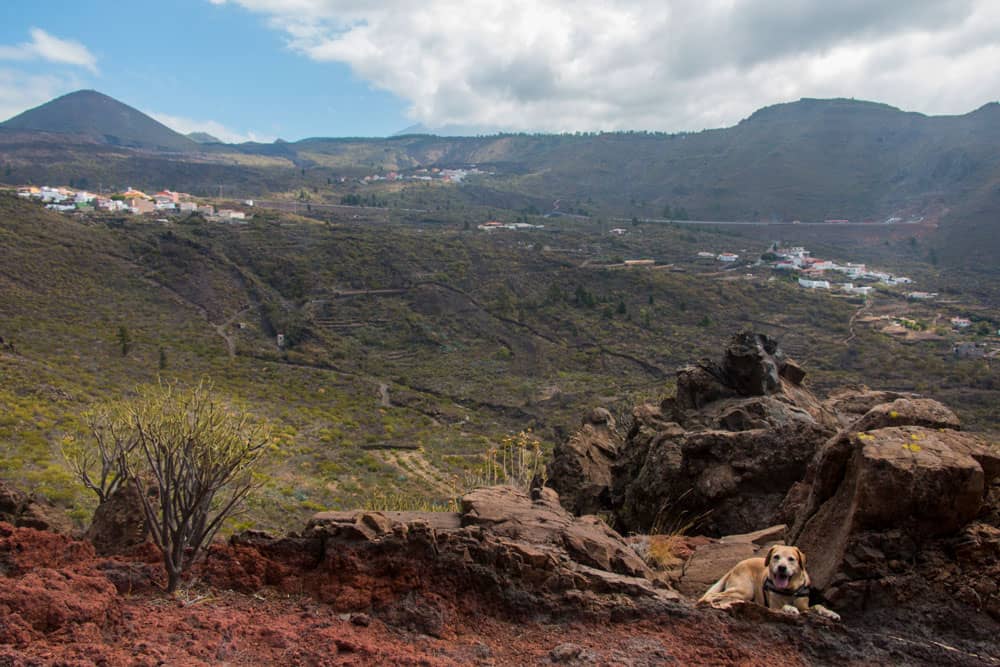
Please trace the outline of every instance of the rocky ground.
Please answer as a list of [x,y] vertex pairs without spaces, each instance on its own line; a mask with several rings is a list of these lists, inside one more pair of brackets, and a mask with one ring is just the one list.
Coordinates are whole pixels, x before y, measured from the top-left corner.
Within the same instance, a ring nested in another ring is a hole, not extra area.
[[[249,531],[212,546],[176,595],[165,595],[157,550],[147,542],[129,485],[98,512],[87,536],[71,536],[56,509],[0,484],[0,665],[284,665],[381,664],[460,665],[865,664],[999,665],[1000,661],[1000,453],[996,445],[966,432],[948,407],[921,397],[853,388],[820,401],[804,383],[804,372],[767,338],[748,334],[736,337],[719,363],[705,362],[680,370],[677,394],[658,405],[637,406],[629,425],[620,428],[607,410],[595,409],[576,435],[557,449],[549,472],[553,488],[489,487],[465,495],[454,513],[320,512],[301,531],[278,537]],[[780,542],[802,546],[813,581],[813,602],[825,602],[844,616],[839,624],[811,615],[795,618],[748,604],[722,610],[695,605],[697,597],[733,564]],[[620,533],[594,514],[610,516]]]

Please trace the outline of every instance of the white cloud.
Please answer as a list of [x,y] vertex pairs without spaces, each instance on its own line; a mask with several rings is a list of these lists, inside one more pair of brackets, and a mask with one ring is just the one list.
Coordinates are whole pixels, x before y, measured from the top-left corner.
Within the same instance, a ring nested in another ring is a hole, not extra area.
[[54,63],[84,67],[93,73],[97,73],[97,59],[84,45],[76,41],[60,39],[39,28],[30,29],[31,41],[13,46],[0,45],[0,60],[32,60],[39,59]]
[[430,127],[455,124],[555,131],[609,129],[693,130],[732,124],[763,105],[803,97],[853,97],[876,100],[927,113],[963,113],[997,97],[1000,82],[1000,28],[1000,4],[992,0],[904,0],[874,3],[869,0],[620,0],[424,0],[418,4],[405,0],[228,0],[267,17],[269,25],[285,34],[289,48],[316,61],[346,62],[359,77],[408,101],[411,118]]
[[214,120],[198,120],[185,117],[155,112],[145,112],[151,117],[172,129],[183,134],[188,134],[192,132],[205,132],[227,143],[240,143],[251,141],[266,143],[274,142],[275,137],[259,135],[251,131],[242,133],[231,129]]

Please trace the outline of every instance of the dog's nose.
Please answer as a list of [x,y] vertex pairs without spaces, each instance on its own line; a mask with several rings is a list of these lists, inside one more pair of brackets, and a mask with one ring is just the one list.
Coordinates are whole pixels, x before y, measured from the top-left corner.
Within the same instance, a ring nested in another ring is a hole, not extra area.
[[779,565],[778,569],[779,573],[783,575],[787,574],[787,569],[786,565],[782,564],[783,565]]

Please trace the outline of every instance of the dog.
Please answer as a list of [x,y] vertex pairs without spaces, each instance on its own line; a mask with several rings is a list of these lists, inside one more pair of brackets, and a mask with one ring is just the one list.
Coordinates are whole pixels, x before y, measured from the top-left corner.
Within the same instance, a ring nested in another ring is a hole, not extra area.
[[790,615],[798,615],[803,612],[810,611],[831,620],[840,620],[840,616],[835,612],[821,605],[809,605],[810,581],[805,565],[806,557],[797,547],[783,546],[772,546],[763,558],[757,557],[743,560],[731,569],[702,596],[699,601],[720,608],[727,608],[738,602],[753,602],[773,610],[779,610]]

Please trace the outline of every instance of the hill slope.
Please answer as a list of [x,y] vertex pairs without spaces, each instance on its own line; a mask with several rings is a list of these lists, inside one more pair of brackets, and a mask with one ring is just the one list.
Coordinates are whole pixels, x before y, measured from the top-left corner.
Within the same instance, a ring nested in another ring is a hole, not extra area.
[[[199,144],[100,94],[85,90],[54,101],[0,125],[0,143],[7,183],[54,182],[67,179],[173,189],[208,195],[221,184],[234,196],[260,198],[267,193],[308,193],[312,202],[338,203],[348,193],[368,199],[373,194],[395,206],[437,210],[458,204],[543,212],[558,202],[559,211],[598,216],[672,217],[681,212],[694,219],[779,221],[840,219],[881,221],[890,217],[921,218],[941,223],[940,256],[945,261],[974,254],[987,258],[1000,252],[1000,234],[993,233],[997,209],[994,194],[1000,167],[1000,105],[993,102],[965,115],[936,117],[902,111],[888,105],[845,99],[806,99],[761,109],[734,127],[679,134],[631,132],[572,135],[504,135],[472,137],[413,135],[384,138],[312,138],[290,143]],[[492,175],[468,180],[460,187],[437,191],[412,182],[359,184],[362,175],[427,168],[461,167],[478,164]],[[76,133],[77,140],[95,136],[104,145],[58,144],[42,132],[25,135],[26,127]],[[157,146],[198,154],[133,153],[116,145]],[[965,224],[967,215],[979,220],[969,234],[949,232],[953,226]]]
[[17,130],[31,130],[82,135],[116,146],[175,151],[197,151],[197,143],[137,110],[108,96],[93,90],[81,90],[62,96],[35,108],[26,111],[2,123],[0,127]]

